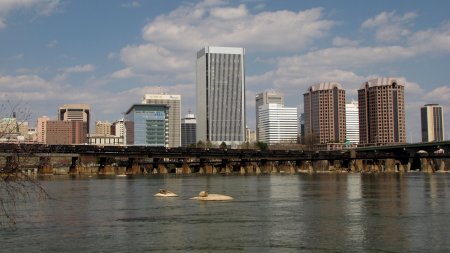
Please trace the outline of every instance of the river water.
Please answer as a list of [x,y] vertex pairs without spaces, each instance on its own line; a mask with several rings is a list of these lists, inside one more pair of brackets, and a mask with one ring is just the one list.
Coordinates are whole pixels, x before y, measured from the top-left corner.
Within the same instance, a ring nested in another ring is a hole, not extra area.
[[[366,175],[362,174],[322,174],[246,176],[176,176],[86,177],[54,176],[41,181],[50,198],[17,203],[16,226],[11,228],[0,228],[0,252],[142,252],[146,251],[167,252],[326,252],[450,252],[450,173],[426,174],[419,173]],[[189,199],[202,190],[233,196],[235,200],[226,202],[205,202]],[[166,188],[179,194],[177,198],[159,198],[152,196],[161,188]]]

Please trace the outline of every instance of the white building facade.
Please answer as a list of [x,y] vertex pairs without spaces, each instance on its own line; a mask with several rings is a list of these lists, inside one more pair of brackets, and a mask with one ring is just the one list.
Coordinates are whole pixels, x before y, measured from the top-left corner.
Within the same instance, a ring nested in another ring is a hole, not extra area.
[[258,141],[263,142],[268,144],[285,143],[296,143],[297,141],[298,128],[297,119],[297,107],[285,107],[279,104],[267,104],[259,107],[259,127],[260,133],[258,137]]
[[244,48],[226,47],[216,47],[208,46],[197,52],[196,73],[197,81],[197,141],[210,142],[214,145],[219,145],[223,142],[230,146],[236,146],[242,144],[245,140],[245,81],[244,58]]
[[348,142],[352,144],[359,144],[359,120],[358,103],[357,101],[353,101],[351,102],[346,104],[346,137]]

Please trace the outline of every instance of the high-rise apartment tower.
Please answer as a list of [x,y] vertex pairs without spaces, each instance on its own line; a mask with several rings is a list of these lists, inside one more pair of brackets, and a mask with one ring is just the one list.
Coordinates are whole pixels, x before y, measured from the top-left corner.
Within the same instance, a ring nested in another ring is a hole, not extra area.
[[305,135],[304,139],[306,144],[317,144],[340,143],[344,143],[346,139],[345,97],[345,91],[339,83],[335,82],[325,82],[314,85],[309,88],[308,92],[304,94],[304,113]]
[[386,78],[378,78],[365,82],[358,91],[359,120],[360,138],[360,144],[382,144],[405,143],[406,139],[404,96],[404,81],[399,78],[388,77]]

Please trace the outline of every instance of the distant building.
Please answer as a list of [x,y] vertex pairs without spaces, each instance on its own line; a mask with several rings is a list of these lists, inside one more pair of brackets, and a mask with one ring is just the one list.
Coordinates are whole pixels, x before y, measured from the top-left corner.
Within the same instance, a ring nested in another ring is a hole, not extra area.
[[441,105],[435,104],[425,104],[421,109],[421,120],[422,138],[422,142],[443,141],[444,139],[444,126],[443,109]]
[[339,83],[335,82],[327,82],[314,85],[309,88],[308,92],[304,94],[305,138],[306,144],[317,144],[340,143],[344,143],[346,139],[345,99],[345,91]]
[[15,114],[13,117],[8,117],[0,119],[0,141],[3,142],[18,142],[29,141],[28,130],[28,122],[19,120],[20,119],[15,118]]
[[42,128],[45,129],[45,139],[43,143],[48,144],[58,144],[63,145],[78,144],[82,144],[87,143],[87,123],[82,121],[72,121],[50,120],[44,120],[40,122],[46,125]]
[[151,104],[168,105],[168,117],[167,115],[168,123],[168,129],[169,147],[179,147],[181,144],[181,129],[180,131],[181,123],[180,125],[181,116],[180,112],[181,110],[180,106],[181,100],[181,95],[157,94],[145,94],[145,95],[142,101],[143,104]]
[[58,115],[58,120],[63,121],[82,121],[87,123],[87,133],[89,133],[90,121],[90,106],[87,104],[66,104],[59,108]]
[[405,109],[404,102],[404,81],[399,78],[387,77],[389,78],[378,78],[365,82],[358,91],[359,121],[360,144],[383,144],[406,143]]
[[251,129],[247,126],[246,129],[246,142],[251,143],[253,143],[257,141],[256,134],[256,132],[255,131]]
[[301,144],[305,144],[305,118],[304,113],[300,113],[298,117],[298,129],[299,129],[298,133],[299,137],[299,141]]
[[112,124],[110,122],[106,121],[96,121],[95,128],[95,134],[100,135],[111,135],[111,128]]
[[133,145],[160,146],[168,147],[169,141],[169,133],[168,120],[169,106],[161,104],[162,105],[150,104],[135,104],[125,113],[125,127],[126,145]]
[[115,121],[116,122],[112,123],[112,127],[111,134],[114,134],[116,136],[121,137],[125,136],[125,128],[124,119],[119,119],[121,120]]
[[196,119],[194,114],[190,113],[189,112],[181,121],[181,146],[183,147],[187,147],[190,145],[195,145],[196,143]]
[[297,107],[285,107],[279,104],[266,104],[259,107],[259,125],[260,133],[258,141],[263,142],[268,144],[285,143],[297,143],[297,136],[298,132],[297,123]]
[[353,101],[351,102],[346,104],[346,136],[349,143],[354,144],[359,144],[359,114],[358,103],[357,101]]
[[241,144],[245,141],[245,81],[244,58],[244,48],[224,47],[213,47],[209,46],[197,52],[197,69],[196,73],[197,81],[197,141],[210,142],[215,145],[219,145],[223,142],[230,146],[237,146]]
[[275,104],[284,105],[284,97],[282,94],[275,91],[266,91],[256,95],[255,99],[256,109],[256,137],[258,140],[259,132],[259,124],[258,126],[259,118],[259,107],[266,104]]
[[124,145],[124,140],[123,136],[119,137],[114,135],[100,134],[89,134],[88,137],[88,143],[92,145],[98,145],[115,146]]

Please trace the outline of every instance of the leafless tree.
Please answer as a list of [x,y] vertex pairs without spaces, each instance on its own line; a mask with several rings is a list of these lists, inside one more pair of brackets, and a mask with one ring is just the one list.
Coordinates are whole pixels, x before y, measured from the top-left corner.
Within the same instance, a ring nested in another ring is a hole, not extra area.
[[15,104],[8,101],[0,105],[0,150],[2,163],[0,163],[0,226],[13,225],[16,223],[16,216],[17,204],[22,201],[26,201],[32,197],[46,197],[47,195],[45,191],[35,176],[24,171],[25,165],[29,164],[30,154],[25,144],[20,131],[25,125],[26,120],[30,119],[31,114],[29,108],[19,103]]

